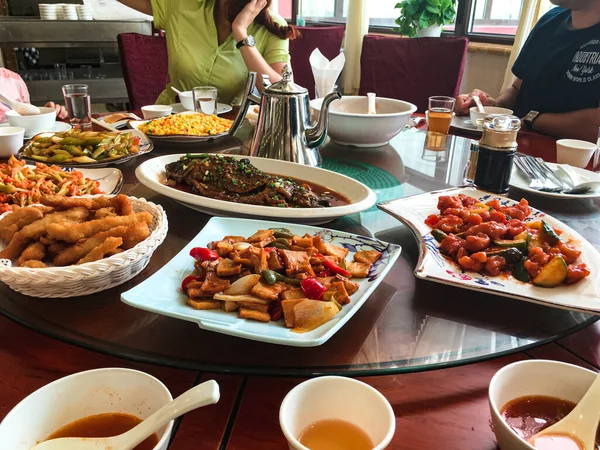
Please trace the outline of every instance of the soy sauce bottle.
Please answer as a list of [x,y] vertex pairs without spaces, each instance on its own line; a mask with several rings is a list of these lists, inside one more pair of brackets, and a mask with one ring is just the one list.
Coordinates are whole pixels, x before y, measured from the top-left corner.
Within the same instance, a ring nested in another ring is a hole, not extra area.
[[483,135],[478,145],[477,162],[474,179],[474,184],[481,189],[500,194],[504,194],[508,192],[514,157],[517,151],[517,136],[521,123],[517,117],[508,115],[488,115],[483,122]]

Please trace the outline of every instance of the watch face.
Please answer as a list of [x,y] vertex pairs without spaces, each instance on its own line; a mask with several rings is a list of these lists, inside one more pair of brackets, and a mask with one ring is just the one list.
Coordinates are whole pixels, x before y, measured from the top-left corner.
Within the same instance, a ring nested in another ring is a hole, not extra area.
[[250,47],[255,47],[255,40],[253,36],[251,35],[250,34],[247,38],[247,45],[252,46]]

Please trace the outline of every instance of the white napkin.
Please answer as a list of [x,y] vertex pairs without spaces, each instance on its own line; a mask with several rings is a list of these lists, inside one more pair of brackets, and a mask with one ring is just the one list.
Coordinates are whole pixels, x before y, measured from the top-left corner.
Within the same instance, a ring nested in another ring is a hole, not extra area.
[[333,92],[336,80],[337,80],[345,64],[345,57],[343,53],[341,53],[330,62],[325,56],[324,57],[318,48],[311,53],[309,60],[315,81],[318,96],[323,97],[332,92]]

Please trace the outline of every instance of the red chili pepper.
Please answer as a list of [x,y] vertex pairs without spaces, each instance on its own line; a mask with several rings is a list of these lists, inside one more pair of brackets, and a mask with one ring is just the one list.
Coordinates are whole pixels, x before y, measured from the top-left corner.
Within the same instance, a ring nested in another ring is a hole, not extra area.
[[301,287],[303,291],[307,298],[315,300],[321,300],[323,296],[327,289],[325,286],[313,277],[307,278],[301,281]]
[[202,261],[213,261],[219,259],[219,255],[215,252],[207,248],[199,247],[194,247],[190,252],[190,256],[197,260]]
[[275,302],[272,306],[270,314],[271,321],[276,321],[280,319],[282,317],[283,313],[281,302]]
[[330,277],[335,275],[335,273],[329,269],[327,269],[315,275],[319,278],[325,278]]
[[275,247],[265,247],[264,250],[267,254],[270,253],[276,249]]
[[351,275],[348,271],[337,265],[330,260],[326,258],[325,258],[323,263],[326,268],[337,274],[339,274],[345,277],[349,277]]

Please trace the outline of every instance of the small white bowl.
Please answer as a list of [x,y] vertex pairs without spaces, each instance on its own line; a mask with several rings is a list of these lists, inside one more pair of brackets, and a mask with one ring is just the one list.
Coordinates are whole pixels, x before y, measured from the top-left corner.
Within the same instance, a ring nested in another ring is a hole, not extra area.
[[475,106],[470,108],[470,115],[471,121],[479,130],[483,130],[483,119],[489,115],[495,114],[513,115],[513,110],[506,108],[490,106],[484,106],[485,113],[480,113],[477,107]]
[[585,168],[589,162],[597,147],[597,145],[593,143],[585,141],[573,139],[561,139],[556,142],[557,150],[557,162],[560,164],[567,164],[576,167]]
[[[401,100],[381,97],[376,98],[377,114],[371,115],[366,113],[368,105],[366,96],[347,96],[332,102],[329,109],[329,119],[328,134],[331,140],[339,144],[360,147],[376,147],[385,145],[398,134],[402,131],[417,108],[415,105]],[[323,99],[315,99],[310,102],[311,107],[317,112],[321,110]]]
[[144,119],[148,120],[151,119],[167,116],[171,114],[173,109],[172,106],[160,105],[149,105],[147,106],[143,106],[141,109]]
[[310,450],[298,441],[299,434],[316,421],[331,419],[339,419],[347,421],[359,427],[369,435],[374,445],[373,450],[381,450],[386,448],[394,435],[396,424],[394,411],[385,397],[375,389],[367,384],[350,378],[334,376],[325,376],[316,378],[303,382],[290,391],[281,404],[279,416],[280,426],[289,444],[290,450]]
[[0,129],[0,158],[8,158],[12,155],[16,155],[23,145],[24,141],[24,128],[8,126],[9,127],[2,126]]
[[43,132],[50,131],[54,126],[56,119],[56,111],[54,108],[40,107],[40,114],[36,115],[30,115],[22,116],[11,110],[6,112],[6,117],[11,126],[24,128],[25,132],[25,136],[33,136]]
[[195,111],[193,97],[193,92],[191,91],[184,91],[179,94],[178,93],[179,97],[181,103],[185,110],[190,111]]
[[521,438],[501,417],[501,410],[508,402],[521,397],[533,395],[538,395],[554,397],[578,403],[589,388],[597,376],[595,372],[573,365],[555,361],[543,360],[530,360],[510,364],[498,371],[491,380],[489,387],[489,401],[494,431],[499,447],[503,450],[535,450],[535,448]]
[[[142,419],[146,418],[173,399],[170,392],[161,381],[143,372],[121,368],[104,368],[77,373],[60,379],[45,386],[32,393],[11,410],[0,424],[0,448],[8,450],[28,450],[62,427],[77,420],[91,415],[118,412],[134,415]],[[173,427],[173,420],[158,431],[159,442],[152,450],[166,450]]]

